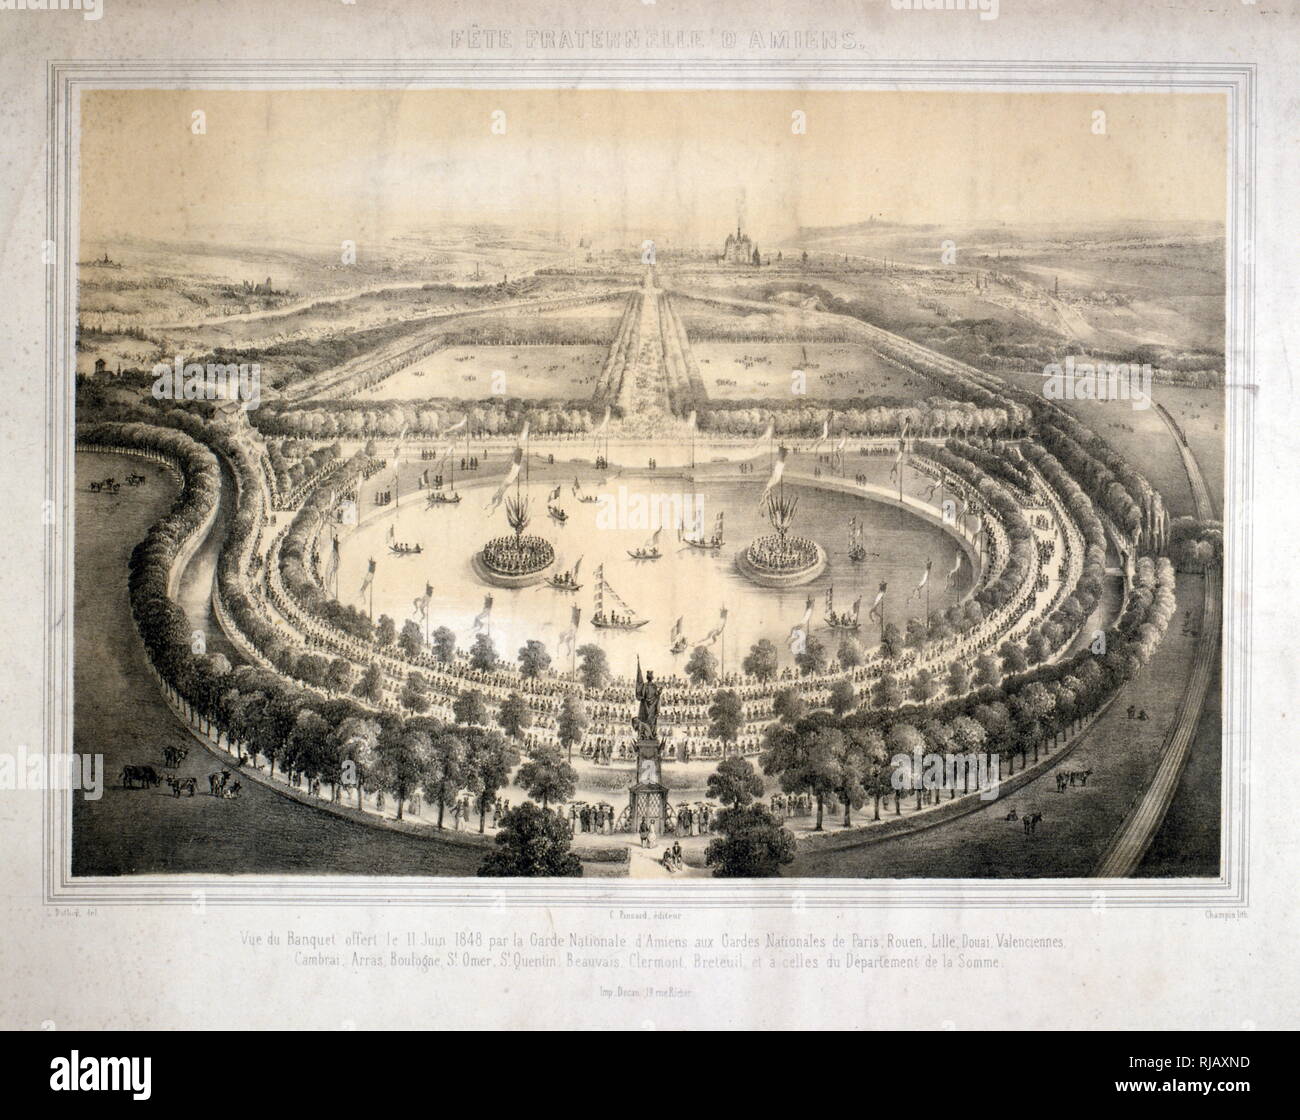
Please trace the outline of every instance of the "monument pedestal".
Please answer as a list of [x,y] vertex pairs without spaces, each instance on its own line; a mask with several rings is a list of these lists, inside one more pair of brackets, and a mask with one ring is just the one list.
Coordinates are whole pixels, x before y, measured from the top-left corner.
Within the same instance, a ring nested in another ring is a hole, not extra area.
[[662,747],[660,742],[653,738],[642,738],[635,745],[637,760],[636,781],[629,789],[629,827],[633,834],[639,835],[643,820],[648,822],[654,829],[657,836],[663,836],[668,815],[668,789],[662,782]]

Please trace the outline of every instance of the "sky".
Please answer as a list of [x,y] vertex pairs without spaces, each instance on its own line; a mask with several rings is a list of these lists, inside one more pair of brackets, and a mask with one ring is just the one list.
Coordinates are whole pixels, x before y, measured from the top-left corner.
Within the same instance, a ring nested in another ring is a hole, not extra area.
[[[1227,103],[1214,94],[731,91],[485,90],[342,91],[98,90],[82,94],[80,147],[81,233],[87,242],[133,237],[326,243],[405,236],[452,224],[489,222],[566,237],[711,245],[740,221],[761,245],[785,239],[799,228],[843,225],[868,220],[940,225],[1145,220],[1222,222],[1226,203]],[[191,129],[195,109],[206,116],[203,135]],[[793,131],[794,111],[805,113],[806,132]],[[1095,111],[1105,112],[1105,134],[1094,132]],[[504,113],[505,133],[491,131],[496,112]]]

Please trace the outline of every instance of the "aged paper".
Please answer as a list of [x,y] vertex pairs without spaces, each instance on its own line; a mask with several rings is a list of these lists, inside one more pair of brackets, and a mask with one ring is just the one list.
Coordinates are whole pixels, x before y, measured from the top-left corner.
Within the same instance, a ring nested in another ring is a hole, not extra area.
[[[475,5],[473,13],[300,3],[202,5],[178,22],[161,4],[100,2],[61,9],[6,6],[6,281],[9,642],[3,667],[11,740],[0,761],[8,839],[7,1027],[1278,1028],[1293,1022],[1297,973],[1289,956],[1295,828],[1286,800],[1287,597],[1267,581],[1291,550],[1288,346],[1295,302],[1279,256],[1291,239],[1293,11],[1274,4],[1043,3],[745,5]],[[145,943],[156,983],[137,986],[111,963]]]

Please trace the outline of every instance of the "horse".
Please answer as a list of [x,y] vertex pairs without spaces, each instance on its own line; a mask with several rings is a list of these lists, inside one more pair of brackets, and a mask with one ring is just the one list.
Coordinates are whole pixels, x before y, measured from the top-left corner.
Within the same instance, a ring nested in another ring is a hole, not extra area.
[[221,797],[224,793],[229,776],[229,772],[223,771],[224,772],[210,774],[208,778],[211,796],[216,797]]

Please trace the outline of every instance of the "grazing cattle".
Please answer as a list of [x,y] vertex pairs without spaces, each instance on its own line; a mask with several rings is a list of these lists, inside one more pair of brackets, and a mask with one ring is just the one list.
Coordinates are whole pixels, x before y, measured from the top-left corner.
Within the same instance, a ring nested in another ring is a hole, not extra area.
[[179,780],[170,776],[167,780],[174,797],[180,797],[183,793],[190,797],[195,796],[196,788],[196,780],[193,776]]
[[225,798],[230,799],[238,798],[241,788],[241,782],[235,781],[224,793]]
[[208,778],[211,796],[218,797],[222,796],[228,776],[227,772],[209,774]]
[[125,788],[147,788],[160,785],[161,781],[153,767],[145,765],[124,765],[121,774],[121,785]]

